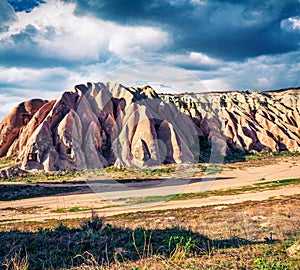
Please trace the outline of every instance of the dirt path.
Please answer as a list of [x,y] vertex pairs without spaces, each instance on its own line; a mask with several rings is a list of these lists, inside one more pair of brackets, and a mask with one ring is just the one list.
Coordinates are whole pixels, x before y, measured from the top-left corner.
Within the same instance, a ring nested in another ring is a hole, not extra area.
[[[300,177],[300,157],[294,158],[283,158],[275,164],[266,165],[263,167],[239,167],[233,168],[227,164],[222,171],[216,175],[207,177],[207,179],[193,179],[190,181],[179,179],[171,179],[159,182],[155,181],[151,181],[129,184],[125,186],[117,183],[107,184],[104,185],[100,182],[91,187],[92,193],[64,195],[59,195],[12,201],[0,202],[0,221],[4,222],[16,220],[23,221],[27,220],[38,221],[52,218],[61,219],[83,217],[90,217],[91,213],[90,209],[94,209],[101,215],[108,216],[122,213],[160,209],[170,209],[194,207],[199,207],[207,205],[228,204],[251,200],[263,200],[271,197],[275,197],[287,195],[300,194],[300,186],[284,187],[274,190],[267,190],[260,192],[226,196],[213,196],[209,198],[177,201],[161,202],[153,204],[149,203],[129,206],[125,204],[126,198],[165,195],[180,193],[197,192],[203,191],[208,189],[212,190],[225,189],[248,185],[259,182],[266,181],[294,178]],[[109,200],[116,200],[124,197],[124,200],[118,200],[116,205]],[[96,193],[92,191],[101,191],[101,193]]]
[[[221,205],[232,204],[247,201],[261,201],[270,198],[279,198],[282,196],[286,196],[300,194],[300,184],[299,186],[287,187],[274,190],[266,190],[261,192],[238,194],[239,195],[217,196],[213,196],[201,199],[194,199],[173,201],[153,203],[148,203],[129,206],[123,206],[111,207],[111,205],[94,197],[86,200],[79,195],[78,199],[83,199],[80,204],[96,209],[95,211],[100,216],[111,216],[123,213],[127,213],[140,211],[161,210],[196,207],[201,207],[211,205]],[[1,210],[2,220],[13,221],[11,220],[20,221],[43,221],[47,219],[58,219],[83,218],[91,216],[91,210],[72,213],[71,212],[63,213],[55,213],[48,211],[51,210],[44,205],[50,206],[50,204],[57,203],[48,199],[44,204],[38,205],[34,198],[22,203],[21,201],[16,204],[11,204],[7,203],[1,206]],[[10,209],[9,213],[5,214],[5,208]],[[99,207],[103,207],[107,206],[109,208],[97,209]],[[76,203],[75,198],[71,197],[75,205]],[[30,213],[30,209],[32,209],[33,213]],[[68,203],[67,199],[64,203]],[[13,210],[11,209],[19,209],[20,210]],[[59,206],[63,206],[60,203]],[[22,213],[22,208],[24,212]]]

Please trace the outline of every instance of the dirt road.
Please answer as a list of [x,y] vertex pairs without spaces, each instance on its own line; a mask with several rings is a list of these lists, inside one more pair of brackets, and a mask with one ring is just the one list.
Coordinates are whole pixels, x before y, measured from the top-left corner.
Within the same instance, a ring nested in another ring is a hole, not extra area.
[[283,158],[276,163],[259,167],[254,166],[233,168],[229,166],[223,168],[222,172],[215,175],[210,175],[203,179],[194,178],[192,179],[172,179],[157,181],[153,181],[130,183],[125,185],[114,181],[106,183],[96,182],[90,184],[91,189],[90,193],[63,195],[59,195],[12,201],[0,201],[0,218],[1,222],[21,221],[39,221],[52,218],[61,219],[83,217],[90,217],[92,208],[100,215],[108,216],[122,213],[160,209],[169,209],[195,207],[199,207],[209,205],[230,204],[250,200],[263,200],[272,197],[284,196],[296,194],[300,194],[300,186],[284,187],[274,190],[267,190],[260,192],[242,194],[226,196],[214,196],[202,199],[185,200],[153,203],[149,203],[134,205],[126,205],[126,198],[165,195],[181,193],[200,192],[208,189],[212,190],[233,188],[234,187],[243,186],[259,182],[295,178],[300,177],[300,157],[294,158]]

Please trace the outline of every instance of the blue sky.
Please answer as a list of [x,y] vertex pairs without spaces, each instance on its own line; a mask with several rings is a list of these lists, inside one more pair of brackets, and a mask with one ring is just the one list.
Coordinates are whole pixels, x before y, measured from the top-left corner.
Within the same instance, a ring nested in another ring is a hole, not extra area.
[[[175,66],[192,73],[209,90],[260,90],[286,88],[300,85],[300,0],[283,1],[273,0],[246,0],[242,1],[232,0],[131,0],[0,0],[0,119],[17,102],[31,97],[56,98],[61,91],[69,89],[75,84],[105,79],[105,74],[128,65],[149,62],[157,62]],[[158,77],[163,72],[159,71],[152,75]]]

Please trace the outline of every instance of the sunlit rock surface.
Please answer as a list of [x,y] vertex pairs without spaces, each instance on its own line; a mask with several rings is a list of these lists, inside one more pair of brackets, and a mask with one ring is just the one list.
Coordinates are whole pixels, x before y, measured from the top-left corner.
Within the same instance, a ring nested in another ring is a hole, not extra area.
[[157,165],[164,163],[190,163],[199,161],[203,147],[212,147],[221,156],[235,150],[248,151],[300,151],[300,89],[293,89],[265,92],[222,92],[191,94],[158,94],[150,86],[140,87],[126,87],[117,83],[88,83],[75,86],[72,90],[64,93],[56,100],[50,101],[36,99],[23,102],[13,109],[0,123],[0,156],[8,156],[14,158],[21,164],[21,168],[27,170],[35,169],[48,171],[61,170],[83,170],[89,168],[98,168],[114,165],[118,167]]

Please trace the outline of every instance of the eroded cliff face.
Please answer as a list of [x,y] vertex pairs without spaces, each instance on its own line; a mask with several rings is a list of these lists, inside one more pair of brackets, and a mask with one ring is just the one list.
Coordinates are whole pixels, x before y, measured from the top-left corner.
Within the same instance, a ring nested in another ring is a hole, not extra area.
[[159,95],[149,86],[132,88],[128,88],[116,83],[88,83],[84,85],[77,85],[71,91],[63,93],[56,101],[31,100],[20,104],[0,123],[0,156],[9,156],[15,158],[25,170],[36,169],[48,171],[59,170],[82,170],[88,168],[97,168],[112,165],[119,167],[154,165],[165,163],[186,163],[197,162],[201,154],[203,142],[212,147],[212,151],[222,156],[234,149],[262,151],[261,150],[277,151],[281,150],[300,151],[300,91],[295,89],[283,91],[258,93],[238,92],[179,95]]
[[[300,89],[283,90],[266,92],[238,92],[238,91],[219,93],[198,94],[182,95],[178,96],[162,95],[163,99],[172,101],[183,113],[188,114],[201,129],[205,136],[209,138],[211,131],[203,126],[203,122],[207,124],[207,120],[216,123],[215,129],[226,139],[228,149],[237,149],[249,151],[260,151],[264,150],[273,151],[287,150],[293,152],[300,152]],[[212,117],[210,112],[214,113]]]
[[38,99],[33,99],[28,101],[23,102],[17,106],[1,121],[0,126],[0,156],[5,156],[13,143],[17,140],[19,135],[22,134],[28,123],[32,118],[35,113],[42,107],[49,102],[44,100]]
[[[30,113],[28,119],[24,120],[23,115],[18,113],[17,107],[1,123],[1,156],[7,155],[16,158],[21,164],[21,168],[27,170],[34,169],[50,171],[57,170],[82,170],[88,168],[97,168],[112,165],[119,167],[152,165],[166,163],[173,163],[194,162],[198,154],[193,148],[197,144],[198,134],[202,132],[194,124],[190,117],[179,112],[175,106],[162,101],[152,88],[148,87],[140,88],[128,88],[116,83],[99,84],[89,83],[85,85],[78,85],[68,92],[63,93],[55,102],[40,101]],[[13,136],[9,135],[7,131],[15,129]],[[14,119],[18,119],[18,124],[14,125]]]

